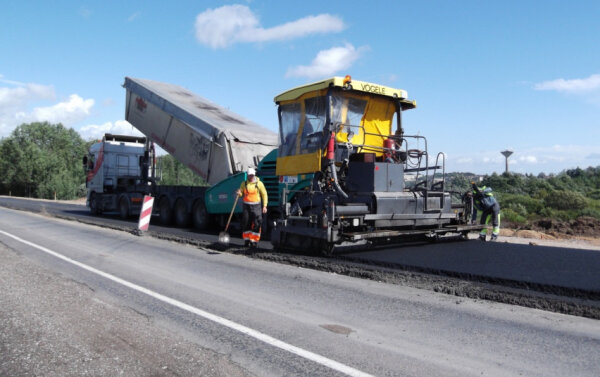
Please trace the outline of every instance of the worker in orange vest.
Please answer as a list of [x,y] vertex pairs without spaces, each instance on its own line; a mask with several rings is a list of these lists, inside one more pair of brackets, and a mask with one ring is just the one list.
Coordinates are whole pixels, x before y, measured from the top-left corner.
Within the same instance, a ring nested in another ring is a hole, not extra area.
[[241,183],[240,187],[236,192],[237,195],[243,198],[243,216],[242,220],[243,236],[245,246],[251,246],[255,248],[260,239],[262,220],[262,215],[267,213],[268,196],[264,185],[260,179],[256,176],[256,172],[254,168],[248,168],[247,173],[247,179]]

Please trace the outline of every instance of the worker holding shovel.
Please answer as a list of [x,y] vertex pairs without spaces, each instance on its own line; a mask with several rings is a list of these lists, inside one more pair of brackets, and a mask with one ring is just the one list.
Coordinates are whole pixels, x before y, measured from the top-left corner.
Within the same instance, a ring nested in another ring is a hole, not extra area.
[[255,248],[260,239],[262,220],[262,215],[267,213],[268,196],[264,185],[257,176],[254,168],[247,169],[247,179],[241,183],[240,188],[235,192],[238,196],[243,198],[243,210],[242,227],[245,246],[251,246]]

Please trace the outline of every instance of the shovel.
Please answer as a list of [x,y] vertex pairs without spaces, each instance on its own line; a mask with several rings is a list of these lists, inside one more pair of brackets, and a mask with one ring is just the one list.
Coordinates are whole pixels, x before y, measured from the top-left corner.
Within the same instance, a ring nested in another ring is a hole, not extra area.
[[228,233],[227,232],[231,220],[239,198],[239,195],[236,194],[236,197],[230,214],[225,228],[224,231],[220,232],[219,235],[219,243],[225,246],[229,246],[230,237]]

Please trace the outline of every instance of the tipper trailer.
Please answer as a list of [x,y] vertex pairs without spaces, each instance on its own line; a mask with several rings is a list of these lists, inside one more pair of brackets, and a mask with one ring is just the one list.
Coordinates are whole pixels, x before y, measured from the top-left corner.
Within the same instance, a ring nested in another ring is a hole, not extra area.
[[[133,137],[107,134],[103,139],[91,147],[85,162],[87,173],[87,203],[92,213],[117,212],[123,217],[139,213],[143,195],[149,194],[156,198],[153,214],[159,216],[159,221],[165,225],[174,222],[179,226],[186,226],[192,223],[197,229],[205,229],[212,218],[227,214],[233,205],[233,193],[243,180],[248,167],[257,167],[258,173],[264,181],[273,200],[271,206],[278,209],[277,195],[279,183],[274,174],[277,140],[277,134],[179,86],[150,80],[125,77],[126,94],[126,120],[147,137]],[[155,143],[205,180],[211,187],[156,185]],[[241,203],[236,210],[241,212]]]

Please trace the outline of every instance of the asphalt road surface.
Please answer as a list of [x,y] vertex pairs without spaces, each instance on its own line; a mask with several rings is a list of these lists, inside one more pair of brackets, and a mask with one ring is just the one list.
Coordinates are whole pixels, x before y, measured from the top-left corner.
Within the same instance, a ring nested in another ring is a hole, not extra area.
[[[126,220],[121,219],[117,213],[106,213],[101,216],[95,216],[91,215],[89,209],[85,206],[85,202],[73,202],[73,203],[58,201],[23,198],[16,197],[0,196],[0,207],[4,207],[49,215],[54,217],[82,222],[88,224],[111,228],[121,230],[131,231],[137,227],[137,219],[133,218]],[[157,219],[153,217],[151,221],[151,225],[150,229],[152,234],[160,234],[173,237],[192,242],[197,242],[205,244],[210,244],[218,241],[218,231],[208,232],[199,232],[192,229],[181,229],[174,227],[159,226]],[[261,241],[260,246],[264,249],[272,249],[271,244],[265,241]],[[231,241],[233,245],[237,244],[242,246],[243,242],[239,239],[232,237]],[[232,223],[231,229],[233,234],[235,231],[235,224]]]
[[350,254],[353,258],[386,264],[418,267],[428,271],[442,271],[459,275],[484,277],[491,280],[497,279],[594,292],[600,292],[600,252],[596,250],[575,249],[566,247],[545,246],[499,242],[482,242],[473,240],[469,242],[454,242],[450,245],[445,243],[398,247],[392,252],[388,249],[360,252]]
[[0,325],[0,375],[249,375],[272,376],[289,375],[490,376],[597,376],[600,369],[600,321],[479,300],[459,298],[435,292],[295,267],[161,240],[20,211],[0,208],[0,257],[4,262],[0,271]]
[[[541,286],[543,290],[551,291],[555,287],[558,294],[561,289],[589,292],[600,295],[600,252],[596,250],[576,249],[566,246],[562,247],[498,242],[494,243],[468,242],[441,243],[435,244],[418,244],[349,252],[343,255],[353,260],[375,263],[390,267],[413,268],[430,273],[454,275],[460,277],[505,283],[516,282]],[[86,223],[112,227],[116,229],[134,229],[136,225],[134,219],[127,221],[122,220],[115,215],[99,217],[91,216],[87,208],[81,204],[74,204],[0,196],[0,206],[48,214],[62,218],[79,220]],[[190,229],[180,229],[152,224],[152,234],[168,235],[181,239],[208,245],[216,243],[219,239],[215,233],[199,233]],[[261,241],[260,246],[262,250],[269,250],[273,248],[268,241]],[[241,245],[242,241],[232,236],[231,241],[232,245]]]

